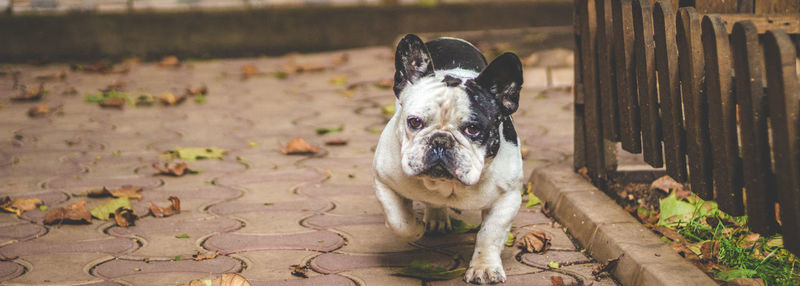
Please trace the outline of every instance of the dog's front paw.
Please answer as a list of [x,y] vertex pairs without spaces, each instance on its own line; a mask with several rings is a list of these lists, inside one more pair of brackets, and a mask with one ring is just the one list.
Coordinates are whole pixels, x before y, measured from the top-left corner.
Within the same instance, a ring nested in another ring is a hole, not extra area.
[[423,237],[425,230],[425,225],[421,222],[417,220],[413,223],[410,223],[399,226],[395,226],[389,225],[390,229],[403,241],[411,242],[416,241]]
[[423,218],[425,225],[426,232],[431,233],[448,233],[452,231],[452,225],[446,208],[428,208],[425,212],[424,218]]
[[465,274],[464,279],[466,282],[476,284],[485,284],[506,283],[506,276],[502,266],[502,264],[497,264],[483,264],[471,265]]

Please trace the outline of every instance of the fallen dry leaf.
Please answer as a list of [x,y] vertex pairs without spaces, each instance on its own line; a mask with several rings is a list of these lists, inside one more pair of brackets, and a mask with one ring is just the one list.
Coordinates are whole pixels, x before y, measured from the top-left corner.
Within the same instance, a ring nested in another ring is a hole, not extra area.
[[126,103],[126,99],[124,98],[118,98],[114,97],[116,98],[108,98],[104,99],[98,103],[100,106],[106,108],[113,108],[122,109]]
[[42,117],[47,115],[51,113],[51,111],[50,107],[45,104],[39,104],[38,106],[32,107],[28,110],[28,115],[31,117]]
[[91,215],[86,206],[86,200],[82,200],[68,206],[51,209],[45,215],[43,223],[48,225],[66,223],[92,223]]
[[22,90],[20,94],[11,98],[11,100],[16,101],[36,101],[41,99],[47,92],[46,88],[44,87],[44,83],[40,83],[39,86],[31,88],[26,88]]
[[114,219],[117,225],[121,227],[125,227],[132,226],[138,218],[138,216],[134,214],[133,210],[124,207],[120,207],[114,211]]
[[105,187],[101,189],[92,189],[87,192],[88,197],[108,197],[108,196],[120,198],[121,197],[126,197],[132,199],[140,199],[143,197],[139,193],[144,188],[128,185],[124,185],[117,189],[109,189]]
[[171,206],[164,208],[160,207],[152,202],[150,202],[150,213],[155,217],[166,217],[180,212],[180,201],[177,197],[171,196],[168,198],[171,202]]
[[173,56],[165,56],[167,57],[163,57],[161,61],[157,64],[160,66],[165,67],[174,67],[179,65],[180,64],[180,60],[177,57]]
[[329,139],[325,141],[325,145],[334,146],[338,146],[347,145],[348,143],[348,139],[338,138],[334,138],[336,139]]
[[219,252],[218,251],[215,251],[211,252],[203,253],[197,252],[197,253],[193,255],[193,260],[196,261],[200,261],[210,259],[212,259],[218,256],[219,254]]
[[552,286],[577,286],[576,282],[574,281],[569,284],[565,284],[564,280],[563,282],[563,277],[559,276],[551,276],[551,282]]
[[190,87],[186,89],[186,93],[190,95],[199,95],[197,94],[203,95],[207,95],[208,91],[208,89],[206,85],[201,85],[203,86],[195,87]]
[[319,151],[319,146],[312,146],[302,138],[296,138],[289,142],[286,146],[280,146],[281,152],[288,155],[301,154],[311,154],[315,153]]
[[169,167],[169,163],[164,163],[164,168],[159,167],[156,162],[152,165],[159,173],[157,174],[165,175],[169,175],[179,177],[184,175],[188,173],[196,173],[196,171],[189,169],[188,164],[184,163],[185,162],[181,162]]
[[579,174],[587,180],[591,181],[591,179],[588,173],[588,171],[587,167],[582,167],[578,169],[577,172]]
[[604,263],[600,265],[595,266],[592,271],[592,275],[595,279],[599,281],[600,277],[599,277],[602,273],[606,273],[610,274],[615,268],[618,264],[620,259],[625,254],[621,254],[618,258],[609,259]]
[[258,68],[254,65],[243,65],[241,69],[243,78],[247,78],[260,74],[260,72]]
[[251,284],[243,277],[237,274],[231,273],[227,273],[213,279],[199,279],[191,281],[187,284],[183,284],[178,286],[251,286]]
[[292,265],[290,265],[292,272],[290,273],[294,276],[305,278],[309,278],[308,273],[308,266]]
[[518,239],[517,246],[524,251],[531,253],[540,253],[546,251],[551,245],[551,239],[546,233],[536,230],[531,230],[530,232],[524,235]]
[[8,196],[4,197],[0,198],[0,209],[7,211],[7,212],[14,213],[19,216],[25,211],[34,209],[43,204],[39,198],[16,198],[12,199]]
[[704,260],[711,261],[715,261],[720,249],[720,242],[719,240],[715,240],[713,241],[708,241],[702,244],[700,249],[703,261]]
[[683,185],[679,183],[669,176],[665,175],[657,179],[651,183],[650,188],[659,190],[665,193],[665,194],[669,194],[671,190],[675,190],[676,194],[683,191]]
[[168,105],[170,106],[179,104],[183,102],[188,97],[187,95],[177,96],[170,92],[163,92],[159,97],[159,101],[163,103],[164,105]]
[[123,82],[125,81],[115,80],[103,89],[99,90],[104,93],[108,93],[112,91],[122,91],[127,83]]

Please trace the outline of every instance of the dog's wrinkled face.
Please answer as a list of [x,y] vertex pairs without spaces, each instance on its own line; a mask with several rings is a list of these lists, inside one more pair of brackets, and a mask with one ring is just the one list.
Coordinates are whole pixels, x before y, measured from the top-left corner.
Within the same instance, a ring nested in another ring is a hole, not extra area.
[[481,72],[463,69],[435,70],[430,55],[421,40],[415,37],[405,37],[398,47],[396,60],[395,91],[399,104],[395,117],[397,134],[401,141],[401,162],[404,173],[409,176],[420,176],[436,181],[457,181],[465,185],[473,185],[479,182],[485,165],[497,154],[501,140],[509,140],[516,144],[516,134],[501,134],[500,123],[509,128],[511,124],[509,117],[516,109],[522,81],[521,66],[517,57],[512,54],[505,54],[499,57]]

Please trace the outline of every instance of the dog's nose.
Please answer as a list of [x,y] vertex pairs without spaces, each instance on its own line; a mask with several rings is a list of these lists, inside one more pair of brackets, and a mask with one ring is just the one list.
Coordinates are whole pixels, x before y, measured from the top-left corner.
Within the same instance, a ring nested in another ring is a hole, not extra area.
[[453,139],[452,137],[447,134],[443,133],[436,133],[438,134],[434,134],[430,139],[430,142],[433,147],[439,149],[447,149],[452,148],[454,144]]

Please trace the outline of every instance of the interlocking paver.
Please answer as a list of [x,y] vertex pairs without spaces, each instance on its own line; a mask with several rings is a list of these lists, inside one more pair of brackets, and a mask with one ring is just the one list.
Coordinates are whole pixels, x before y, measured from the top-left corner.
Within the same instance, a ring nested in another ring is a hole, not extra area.
[[[10,137],[0,138],[0,194],[15,197],[38,197],[51,209],[85,199],[89,208],[111,199],[82,197],[88,189],[104,187],[115,188],[128,184],[143,187],[142,199],[131,201],[139,220],[131,227],[114,226],[112,219],[86,225],[41,226],[44,210],[28,210],[20,217],[0,213],[0,256],[14,259],[0,262],[0,281],[23,284],[110,285],[171,285],[238,271],[254,285],[383,285],[464,284],[460,279],[436,282],[392,275],[414,260],[426,260],[450,269],[468,266],[474,247],[475,233],[430,235],[414,243],[401,242],[384,224],[383,212],[372,187],[372,156],[380,133],[388,120],[381,107],[395,103],[392,89],[374,85],[393,76],[393,50],[380,47],[319,54],[216,60],[185,61],[176,67],[161,67],[154,63],[133,64],[127,73],[102,74],[73,71],[66,65],[0,65],[1,131]],[[527,66],[523,96],[514,122],[528,156],[525,169],[568,160],[571,156],[572,96],[567,85],[571,83],[571,64]],[[541,206],[520,209],[511,229],[518,237],[534,227],[552,236],[552,249],[542,254],[522,254],[518,247],[504,247],[501,257],[511,285],[550,284],[550,276],[562,276],[566,284],[579,280],[584,285],[616,285],[612,278],[591,281],[591,268],[598,264],[579,252],[561,228],[541,213]],[[191,97],[179,105],[125,106],[122,110],[103,108],[85,101],[84,95],[116,83],[130,95],[173,93],[181,96],[188,87],[208,86],[205,104],[196,103]],[[151,165],[171,161],[163,153],[176,147],[221,147],[228,152],[223,159],[188,161],[189,167],[203,172],[179,177],[156,175]],[[49,92],[41,102],[60,107],[60,113],[34,119],[26,117],[27,109],[39,103],[11,103],[8,98],[15,93],[12,72],[19,71],[18,84],[30,86],[38,84],[36,77],[56,74],[64,70],[65,79],[43,79]],[[284,155],[279,148],[297,136],[322,149],[315,155]],[[169,205],[169,195],[181,198],[181,212],[166,218],[147,217],[150,201],[162,207]],[[321,66],[321,71],[290,73],[283,80],[274,75],[291,65]],[[453,216],[471,224],[480,224],[480,211],[453,212]],[[312,266],[306,279],[291,275],[292,264]],[[217,258],[192,262],[192,254],[219,251]],[[326,146],[324,141],[337,138],[349,140],[344,146]],[[260,72],[249,77],[242,74],[244,65],[254,65]],[[342,131],[318,136],[315,129],[343,127]],[[551,260],[565,265],[556,271],[546,266]],[[425,206],[415,202],[414,210],[420,217]],[[334,63],[343,53],[350,56],[346,61]],[[61,94],[74,88],[76,95]]]

